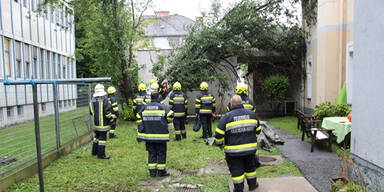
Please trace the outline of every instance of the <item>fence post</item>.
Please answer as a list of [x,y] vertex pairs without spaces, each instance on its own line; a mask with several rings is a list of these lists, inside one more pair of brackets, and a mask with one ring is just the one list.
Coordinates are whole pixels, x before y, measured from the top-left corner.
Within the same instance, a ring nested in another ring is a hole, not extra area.
[[[92,100],[92,94],[91,96],[92,92],[91,93],[92,86],[91,88],[92,84],[88,84],[88,102],[89,104]],[[89,129],[91,132],[93,123],[92,119],[92,115],[90,114],[89,114]]]
[[39,117],[39,112],[37,94],[37,86],[36,84],[32,84],[33,94],[33,99],[34,117],[35,132],[37,156],[38,167],[39,183],[40,187],[40,191],[43,192],[44,190],[43,171],[42,161],[41,152],[40,134]]
[[61,143],[60,140],[60,136],[59,119],[58,102],[58,93],[57,84],[53,84],[53,91],[54,107],[55,122],[56,138],[56,145],[57,151],[59,151]]

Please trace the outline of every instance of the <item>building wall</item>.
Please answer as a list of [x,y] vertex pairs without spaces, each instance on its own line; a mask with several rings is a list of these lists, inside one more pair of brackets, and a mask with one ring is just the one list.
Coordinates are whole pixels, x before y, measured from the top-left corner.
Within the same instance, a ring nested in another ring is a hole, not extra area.
[[382,9],[384,6],[384,1],[380,0],[373,0],[368,3],[362,0],[356,0],[355,13],[354,55],[353,68],[353,73],[354,77],[359,77],[353,79],[353,119],[351,141],[351,152],[355,158],[356,166],[353,172],[357,172],[356,179],[361,173],[364,181],[369,184],[372,191],[380,191],[384,189],[384,162],[383,153],[384,144],[382,141],[384,136],[382,116],[384,113],[384,102],[383,98],[384,92],[382,85],[384,81],[384,67],[383,62],[384,58],[383,45],[384,39],[383,35],[384,27],[384,23],[380,18],[384,18],[384,13]]
[[[75,49],[75,41],[73,15],[66,14],[69,7],[65,5],[52,11],[48,6],[47,14],[41,12],[40,14],[36,12],[40,0],[1,0],[0,5],[0,53],[1,57],[0,62],[0,80],[7,79],[11,80],[36,79],[68,79],[76,77]],[[32,90],[30,85],[6,86],[0,83],[0,121],[4,119],[0,126],[24,121],[32,118]],[[48,109],[53,99],[52,85],[38,85],[38,98],[42,114],[50,114],[54,111]],[[75,85],[59,85],[59,104],[62,103],[62,110],[73,108],[76,105],[70,105],[77,96]]]
[[[307,52],[307,63],[310,56],[312,58],[312,96],[310,100],[305,97],[305,107],[313,109],[316,105],[326,101],[335,102],[339,92],[346,79],[346,54],[347,44],[353,42],[353,0],[318,0],[317,17],[317,21],[316,26],[312,26],[307,30],[311,31],[311,36],[307,40],[308,49]],[[306,86],[305,94],[307,94],[307,89],[311,88],[307,84]]]

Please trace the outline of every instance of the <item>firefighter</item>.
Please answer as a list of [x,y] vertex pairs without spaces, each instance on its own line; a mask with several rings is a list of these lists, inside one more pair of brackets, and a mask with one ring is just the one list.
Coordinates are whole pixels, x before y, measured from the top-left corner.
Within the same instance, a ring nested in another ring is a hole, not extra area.
[[212,137],[212,131],[211,126],[212,120],[212,116],[215,116],[215,109],[216,105],[214,96],[208,92],[208,83],[204,82],[203,81],[200,85],[200,92],[196,98],[195,101],[196,101],[195,106],[196,115],[200,118],[203,128],[202,138]]
[[172,111],[164,105],[159,103],[159,92],[151,92],[151,102],[144,106],[137,114],[137,121],[140,125],[141,129],[138,130],[137,138],[142,141],[146,141],[146,149],[148,152],[148,165],[149,173],[151,177],[160,176],[169,176],[166,170],[166,163],[167,143],[169,139],[168,123],[172,121],[174,116]]
[[95,134],[95,137],[93,141],[92,151],[92,155],[97,155],[98,158],[103,159],[109,159],[110,157],[105,154],[105,149],[107,137],[107,133],[110,129],[110,125],[116,118],[112,111],[112,107],[107,96],[107,94],[104,90],[104,86],[101,84],[97,84],[95,87],[95,92],[93,95],[92,101],[90,103],[90,112],[93,117],[94,121],[94,125],[93,126]]
[[116,91],[115,87],[111,86],[109,86],[107,90],[109,101],[112,107],[112,112],[116,117],[112,123],[111,124],[111,128],[109,132],[109,137],[110,139],[115,138],[117,138],[115,131],[117,123],[117,118],[119,117],[119,113],[118,104],[117,100],[115,96]]
[[146,89],[147,89],[145,84],[144,83],[140,83],[138,87],[138,89],[139,93],[136,94],[133,99],[133,107],[135,117],[137,113],[141,108],[141,107],[145,105],[145,104],[150,102],[150,96],[147,94]]
[[159,90],[160,92],[159,84],[157,82],[153,82],[150,87],[151,88],[151,92],[158,92],[159,94],[159,99],[161,104],[164,104],[165,102],[165,98],[164,98],[161,96]]
[[[236,87],[236,94],[241,96],[242,100],[243,107],[249,109],[255,112],[256,112],[256,109],[254,103],[249,97],[247,94],[248,90],[248,86],[244,83],[239,83]],[[227,111],[231,110],[230,109],[230,104],[231,106],[230,102],[227,107]]]
[[175,136],[178,141],[182,138],[186,139],[185,120],[186,120],[187,110],[187,103],[188,101],[186,95],[181,90],[181,85],[179,82],[175,82],[173,85],[172,89],[173,91],[170,96],[169,105],[170,109],[175,112],[174,113],[174,118],[173,123],[175,130]]
[[261,127],[255,113],[249,109],[245,109],[242,104],[241,96],[235,94],[231,99],[231,110],[224,115],[220,120],[215,134],[215,143],[223,149],[224,147],[226,161],[230,171],[234,185],[234,192],[242,192],[244,189],[244,179],[246,179],[249,187],[249,191],[255,190],[258,186],[256,175],[257,161],[255,156],[257,148],[257,138],[261,131]]

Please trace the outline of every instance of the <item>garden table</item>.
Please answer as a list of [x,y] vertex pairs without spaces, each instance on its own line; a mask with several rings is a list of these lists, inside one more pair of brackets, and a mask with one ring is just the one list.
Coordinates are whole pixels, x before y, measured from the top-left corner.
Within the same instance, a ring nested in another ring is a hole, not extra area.
[[347,117],[327,117],[323,119],[321,127],[325,129],[333,129],[332,132],[336,137],[336,141],[337,143],[341,143],[345,138],[346,135],[351,132],[352,128],[351,127],[351,122],[348,121]]

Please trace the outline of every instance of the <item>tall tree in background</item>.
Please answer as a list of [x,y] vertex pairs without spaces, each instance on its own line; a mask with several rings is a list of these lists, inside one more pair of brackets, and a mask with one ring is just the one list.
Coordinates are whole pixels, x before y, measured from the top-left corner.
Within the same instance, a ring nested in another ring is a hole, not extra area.
[[[138,65],[134,56],[134,51],[138,46],[140,41],[144,41],[141,37],[143,32],[142,28],[143,22],[143,13],[150,5],[153,0],[140,0],[136,1],[118,0],[73,0],[68,2],[74,9],[75,14],[76,36],[76,56],[78,64],[79,74],[83,74],[87,77],[92,76],[108,76],[112,77],[112,83],[118,86],[126,102],[132,97],[138,80]],[[60,0],[45,0],[43,5],[49,5],[53,7],[61,7]],[[145,43],[140,43],[140,45],[145,45]]]

